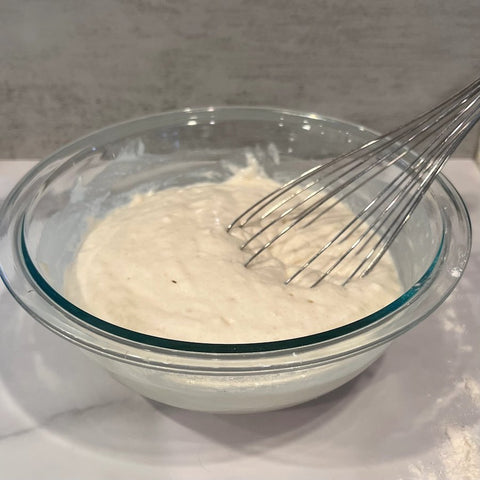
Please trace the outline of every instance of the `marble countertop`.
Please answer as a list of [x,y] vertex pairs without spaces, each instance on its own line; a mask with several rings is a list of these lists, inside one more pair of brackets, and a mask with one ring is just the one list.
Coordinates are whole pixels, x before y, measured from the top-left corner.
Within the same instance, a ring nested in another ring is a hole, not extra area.
[[[333,392],[301,406],[270,413],[230,416],[190,412],[151,402],[121,385],[69,343],[44,328],[19,308],[2,285],[0,295],[0,479],[90,479],[197,479],[291,478],[325,480],[451,480],[471,480],[480,478],[480,363],[477,358],[480,341],[480,238],[475,230],[480,223],[480,173],[472,161],[456,160],[447,165],[446,172],[463,196],[471,214],[474,231],[472,256],[464,276],[455,291],[438,310],[418,326],[395,341],[382,358],[357,378]],[[32,166],[33,161],[4,162],[0,163],[0,200],[4,198],[17,179]]]

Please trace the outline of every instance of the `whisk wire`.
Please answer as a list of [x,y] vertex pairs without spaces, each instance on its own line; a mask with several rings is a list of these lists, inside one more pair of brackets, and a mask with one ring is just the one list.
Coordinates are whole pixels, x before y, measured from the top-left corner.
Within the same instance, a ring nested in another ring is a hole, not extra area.
[[[400,212],[398,216],[393,220],[392,224],[397,226],[392,230],[388,231],[388,235],[382,236],[377,243],[375,250],[379,249],[377,254],[372,261],[362,273],[361,276],[367,275],[380,260],[389,248],[403,227],[410,218],[413,212],[420,202],[428,189],[435,179],[437,175],[441,170],[448,159],[471,128],[480,117],[478,110],[463,122],[447,139],[452,142],[442,146],[442,151],[439,151],[439,157],[433,164],[424,180],[420,184],[418,191],[407,205],[405,210]],[[357,274],[363,264],[362,264],[347,278],[347,282]]]
[[[401,230],[450,156],[480,117],[480,78],[476,80],[440,104],[397,129],[379,137],[348,153],[338,156],[310,169],[258,201],[234,220],[226,229],[256,225],[260,228],[240,247],[244,249],[279,224],[281,228],[255,250],[245,264],[247,266],[261,254],[297,226],[306,228],[323,216],[341,202],[348,200],[355,192],[373,181],[392,166],[397,165],[397,172],[391,181],[382,187],[367,200],[365,205],[294,273],[284,283],[289,284],[321,257],[323,253],[335,244],[345,244],[349,238],[351,242],[332,263],[321,269],[321,274],[311,286],[315,286],[337,269],[349,257],[358,257],[365,250],[364,256],[357,262],[343,281],[344,285],[356,276],[365,276],[375,267],[394,241]],[[410,162],[404,159],[418,148],[419,154]]]

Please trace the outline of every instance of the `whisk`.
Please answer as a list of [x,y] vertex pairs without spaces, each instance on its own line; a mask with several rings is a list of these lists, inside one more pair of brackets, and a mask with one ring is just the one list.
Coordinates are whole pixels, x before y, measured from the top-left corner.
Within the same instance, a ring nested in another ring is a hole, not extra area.
[[[364,277],[375,267],[397,237],[430,186],[448,159],[480,117],[480,79],[478,79],[432,109],[400,127],[352,151],[329,160],[309,170],[270,193],[246,210],[227,227],[227,231],[248,226],[251,236],[241,245],[241,249],[251,248],[261,238],[260,247],[256,246],[246,263],[247,267],[269,248],[297,228],[306,228],[320,219],[327,212],[356,192],[373,191],[366,187],[381,174],[388,174],[393,166],[391,180],[377,188],[343,226],[284,282],[288,284],[301,275],[329,249],[334,245],[342,245],[341,254],[323,268],[311,287],[314,287],[342,265],[342,273],[348,260],[348,268],[342,282],[344,286],[355,277]],[[413,154],[413,160],[408,160]]]

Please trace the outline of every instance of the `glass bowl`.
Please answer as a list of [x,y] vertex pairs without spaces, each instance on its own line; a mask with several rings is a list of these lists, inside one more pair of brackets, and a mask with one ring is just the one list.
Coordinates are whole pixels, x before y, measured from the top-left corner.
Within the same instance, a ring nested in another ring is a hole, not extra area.
[[244,165],[248,155],[254,155],[269,175],[280,181],[292,178],[311,166],[374,139],[376,134],[360,126],[314,114],[266,108],[232,107],[210,107],[166,113],[119,124],[94,133],[63,148],[38,164],[15,187],[3,205],[0,217],[0,254],[1,276],[8,289],[24,309],[45,326],[79,347],[123,383],[151,399],[184,408],[203,411],[237,413],[278,409],[313,399],[341,385],[359,374],[381,355],[392,340],[417,324],[442,303],[462,276],[470,252],[471,230],[468,214],[460,196],[447,179],[438,177],[391,249],[404,289],[401,296],[379,311],[345,326],[313,335],[272,342],[241,344],[214,344],[186,342],[150,336],[111,324],[82,310],[68,300],[63,293],[64,271],[72,261],[91,220],[128,201],[132,194],[207,180],[219,182],[232,174],[228,164]]

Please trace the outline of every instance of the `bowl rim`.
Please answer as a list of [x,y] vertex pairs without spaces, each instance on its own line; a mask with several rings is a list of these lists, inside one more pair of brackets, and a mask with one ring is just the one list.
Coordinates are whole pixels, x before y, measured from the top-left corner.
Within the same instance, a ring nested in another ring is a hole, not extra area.
[[[429,286],[443,250],[444,244],[443,238],[429,268],[413,286],[392,302],[376,312],[343,326],[303,337],[267,342],[231,344],[191,342],[158,337],[130,330],[105,321],[79,308],[67,300],[50,285],[38,270],[29,254],[25,237],[25,215],[28,205],[24,209],[19,232],[18,252],[21,256],[34,287],[42,299],[44,294],[60,316],[66,311],[73,320],[81,327],[89,330],[96,335],[105,336],[116,341],[132,343],[136,346],[146,347],[160,351],[171,351],[188,353],[239,354],[278,352],[306,347],[319,346],[333,342],[339,342],[345,338],[376,327],[377,325],[388,321],[396,314],[415,302]],[[16,197],[53,162],[63,158],[67,161],[72,153],[85,148],[95,148],[95,139],[110,134],[122,139],[121,131],[165,118],[192,115],[243,112],[249,113],[256,112],[272,115],[283,115],[333,124],[376,136],[377,133],[361,125],[314,113],[279,108],[240,106],[232,107],[207,107],[189,108],[150,115],[108,126],[83,137],[61,148],[40,162],[19,181],[5,201],[0,211],[0,233],[5,230],[4,219],[10,217],[5,213],[12,205]],[[441,174],[436,180],[462,215],[467,226],[466,236],[467,250],[461,270],[463,273],[471,248],[471,225],[469,216],[463,200],[454,186]],[[407,329],[412,327],[439,306],[453,289],[459,280],[459,276],[452,279],[449,286],[439,297],[435,305],[421,317],[413,320],[404,328],[362,346],[365,349],[387,342]],[[32,310],[31,305],[16,293],[3,266],[0,266],[0,276],[9,290],[21,305],[38,319],[38,313]],[[51,327],[46,321],[41,322]]]

